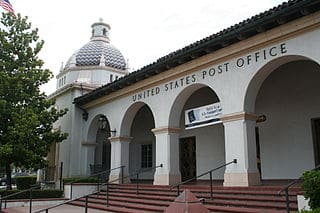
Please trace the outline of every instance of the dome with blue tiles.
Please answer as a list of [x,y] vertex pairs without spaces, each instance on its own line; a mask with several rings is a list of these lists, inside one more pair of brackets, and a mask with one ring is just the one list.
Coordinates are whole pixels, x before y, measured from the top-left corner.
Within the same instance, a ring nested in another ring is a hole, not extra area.
[[75,53],[71,57],[66,64],[65,69],[73,67],[92,66],[105,66],[123,70],[127,68],[126,62],[121,52],[117,48],[110,44],[109,35],[110,27],[107,23],[103,23],[101,19],[100,21],[92,25],[92,34],[91,41],[86,44]]

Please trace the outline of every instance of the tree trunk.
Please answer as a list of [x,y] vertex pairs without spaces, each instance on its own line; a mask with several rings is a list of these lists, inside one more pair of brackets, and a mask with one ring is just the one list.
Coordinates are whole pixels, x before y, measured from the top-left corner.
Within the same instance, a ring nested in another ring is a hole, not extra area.
[[10,164],[6,164],[6,171],[7,181],[6,179],[7,186],[7,190],[11,190],[12,188],[12,182],[11,173],[12,173],[11,169]]

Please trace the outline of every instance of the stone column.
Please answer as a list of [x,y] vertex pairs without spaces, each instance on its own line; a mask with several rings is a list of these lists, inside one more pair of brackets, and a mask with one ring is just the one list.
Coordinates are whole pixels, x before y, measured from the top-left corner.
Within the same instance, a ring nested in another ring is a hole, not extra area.
[[157,168],[155,172],[154,179],[154,185],[172,185],[181,182],[181,176],[179,166],[179,136],[180,128],[162,127],[160,128],[156,128],[152,130],[156,137],[156,166],[163,164],[163,168]]
[[[129,175],[129,145],[132,138],[133,137],[129,137],[117,136],[115,137],[111,137],[109,138],[111,145],[111,165],[110,169],[115,168],[122,166],[126,166],[123,169],[123,174],[121,173],[121,169],[112,170],[110,173],[109,178],[109,182],[116,183],[121,183],[121,179],[122,175],[125,177]],[[130,178],[128,178],[124,179],[125,184],[126,183],[130,182]]]
[[224,176],[224,186],[244,186],[259,185],[261,184],[260,177],[257,166],[256,142],[255,135],[255,128],[257,116],[253,114],[249,114],[244,112],[234,113],[234,114],[225,115],[220,119],[223,121],[225,132],[225,140],[226,162],[230,162],[234,159],[237,159],[237,164],[232,164],[227,166]]

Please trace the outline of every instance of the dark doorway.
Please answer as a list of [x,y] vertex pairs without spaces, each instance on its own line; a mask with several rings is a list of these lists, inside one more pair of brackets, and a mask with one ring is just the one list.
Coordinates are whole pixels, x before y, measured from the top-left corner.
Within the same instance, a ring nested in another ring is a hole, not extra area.
[[320,118],[316,118],[311,120],[312,124],[312,130],[313,138],[314,150],[315,162],[315,166],[319,166],[320,164]]
[[257,161],[257,167],[260,174],[260,177],[262,177],[261,168],[261,161],[260,146],[259,132],[259,128],[257,127],[255,127],[255,133],[256,141],[256,145]]
[[187,180],[196,176],[196,142],[195,137],[190,137],[186,138],[181,138],[180,141],[180,169],[182,181],[183,181]]

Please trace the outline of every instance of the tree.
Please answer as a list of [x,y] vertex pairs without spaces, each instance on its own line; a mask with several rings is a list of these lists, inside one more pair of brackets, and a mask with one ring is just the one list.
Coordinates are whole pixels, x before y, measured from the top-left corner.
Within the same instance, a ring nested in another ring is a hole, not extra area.
[[47,69],[42,68],[44,62],[37,57],[45,42],[39,39],[38,29],[31,29],[31,23],[27,22],[28,17],[23,17],[19,14],[15,16],[11,14],[2,14],[0,21],[0,62],[0,165],[5,167],[7,178],[7,189],[11,189],[11,166],[30,168],[42,168],[46,163],[44,157],[47,155],[52,144],[66,139],[67,135],[59,131],[53,131],[53,123],[66,113],[67,109],[57,110],[54,106],[54,100],[49,100],[45,94],[41,92],[39,87],[49,81],[54,75]]

